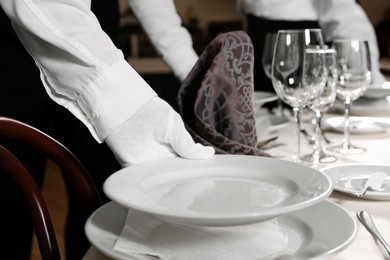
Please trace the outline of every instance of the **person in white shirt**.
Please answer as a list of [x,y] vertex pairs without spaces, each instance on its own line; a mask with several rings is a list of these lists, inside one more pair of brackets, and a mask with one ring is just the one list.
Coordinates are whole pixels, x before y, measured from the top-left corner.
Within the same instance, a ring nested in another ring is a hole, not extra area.
[[180,117],[167,103],[162,101],[143,79],[125,60],[122,52],[116,48],[110,39],[102,30],[96,18],[90,10],[90,0],[72,0],[54,1],[17,0],[13,1],[1,0],[1,5],[7,15],[11,18],[14,29],[26,48],[33,57],[40,70],[42,82],[51,98],[59,104],[67,108],[86,125],[91,133],[98,142],[106,142],[115,154],[123,167],[151,160],[179,155],[186,158],[200,159],[212,157],[214,149],[195,144],[186,130]]
[[[40,78],[48,95],[58,104],[67,109],[84,124],[97,143],[104,143],[108,145],[122,167],[168,157],[179,156],[189,159],[206,159],[214,156],[214,149],[195,143],[186,129],[180,116],[163,100],[157,96],[155,92],[127,62],[122,53],[102,29],[95,15],[90,11],[90,0],[39,0],[0,0],[2,9],[11,21],[14,29],[27,51],[31,54],[40,72]],[[30,91],[18,91],[21,107],[17,108],[28,117],[37,111],[39,102],[45,100],[41,93],[37,95],[34,89],[28,80],[21,89]],[[16,54],[13,61],[9,56],[10,65],[15,66],[15,77],[30,79],[33,75],[24,74],[25,70],[19,70],[18,62],[26,62]],[[22,230],[15,239],[8,242],[17,247],[15,257],[17,252],[25,250],[24,243],[19,243],[24,234],[31,240],[28,230]],[[100,183],[113,172],[106,172],[101,176],[91,176],[96,183]],[[7,75],[8,81],[1,81],[12,84],[12,75]],[[16,225],[6,222],[8,226],[13,227],[19,224],[15,218]],[[68,139],[77,138],[72,135],[73,131],[69,133]],[[95,152],[85,148],[85,153],[91,154]],[[31,100],[39,95],[40,100]],[[51,109],[42,105],[42,110]],[[7,52],[6,43],[2,51]],[[8,195],[2,188],[5,194],[1,199]],[[6,38],[12,35],[1,35]],[[4,242],[1,248],[8,245]],[[1,42],[7,42],[4,37]],[[7,98],[4,91],[3,96]]]
[[[186,130],[180,117],[167,103],[160,99],[150,87],[126,61],[121,51],[117,49],[110,39],[102,30],[96,18],[90,10],[90,0],[0,0],[1,7],[12,21],[13,26],[19,38],[33,58],[40,71],[42,81],[47,92],[54,101],[66,108],[76,117],[83,122],[97,142],[105,142],[111,149],[122,166],[126,166],[160,158],[178,156],[193,159],[210,158],[214,153],[214,149],[195,144]],[[297,14],[306,15],[298,19],[318,21],[325,32],[342,32],[336,37],[363,37],[371,41],[376,38],[371,33],[370,25],[363,13],[353,0],[339,0],[261,1],[248,0],[238,2],[242,11],[254,10],[268,14],[265,18],[272,18],[274,13],[283,14],[282,19],[292,19]],[[178,78],[182,81],[195,63],[198,57],[192,46],[191,36],[186,29],[181,26],[181,20],[176,11],[173,0],[128,0],[129,4],[159,52]],[[293,11],[284,4],[293,4],[300,11]],[[375,44],[372,51],[373,59],[376,59]],[[308,6],[312,7],[307,12],[302,11]],[[284,12],[276,11],[280,8],[285,8]],[[256,88],[261,87],[255,83]]]
[[[375,32],[373,27],[363,9],[353,0],[292,0],[288,1],[282,0],[237,0],[236,5],[239,12],[247,16],[247,32],[251,38],[255,49],[255,66],[254,70],[255,90],[274,91],[270,81],[265,75],[261,66],[261,57],[265,35],[269,32],[275,32],[279,29],[298,29],[314,27],[322,29],[326,44],[336,39],[356,38],[369,41],[372,63],[373,83],[379,85],[386,81],[379,69],[379,54]],[[181,21],[175,8],[173,0],[150,0],[139,1],[135,0],[128,0],[129,4],[159,52],[178,78],[183,80],[197,60],[197,55],[192,47],[192,43],[189,33],[181,25]]]

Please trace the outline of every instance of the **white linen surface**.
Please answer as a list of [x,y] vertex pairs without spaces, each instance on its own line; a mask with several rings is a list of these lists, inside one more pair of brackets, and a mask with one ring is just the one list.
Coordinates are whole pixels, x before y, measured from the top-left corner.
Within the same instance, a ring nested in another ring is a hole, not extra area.
[[271,220],[249,225],[226,227],[201,227],[178,225],[162,221],[151,216],[141,214],[133,210],[129,209],[126,221],[122,231],[114,246],[114,250],[132,256],[139,254],[156,256],[163,259],[198,260],[202,259],[225,260],[233,259],[235,260],[266,259],[275,258],[283,255],[289,255],[286,238],[280,228],[276,218]]
[[270,113],[264,109],[255,109],[255,125],[257,137],[257,141],[268,139],[272,133],[271,130],[271,126],[272,126],[270,118]]

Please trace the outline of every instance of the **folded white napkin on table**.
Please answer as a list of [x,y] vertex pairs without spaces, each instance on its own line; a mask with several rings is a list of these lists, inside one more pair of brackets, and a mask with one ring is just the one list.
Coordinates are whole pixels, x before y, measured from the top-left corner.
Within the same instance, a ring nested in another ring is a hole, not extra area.
[[281,256],[289,255],[286,238],[280,228],[276,219],[249,225],[226,227],[200,227],[177,225],[170,223],[145,215],[129,209],[126,221],[122,231],[114,246],[114,250],[133,257],[136,254],[156,256],[161,259],[196,260],[210,259],[217,260],[245,260],[272,259]]

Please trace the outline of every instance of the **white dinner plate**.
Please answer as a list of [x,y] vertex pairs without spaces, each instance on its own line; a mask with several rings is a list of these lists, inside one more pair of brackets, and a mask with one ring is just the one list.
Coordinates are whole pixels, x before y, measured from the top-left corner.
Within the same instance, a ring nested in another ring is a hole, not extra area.
[[377,172],[384,172],[388,175],[385,180],[380,190],[376,191],[369,189],[364,196],[359,197],[360,199],[379,200],[390,200],[390,165],[372,164],[344,164],[346,165],[332,166],[326,167],[321,170],[331,178],[334,183],[334,190],[341,192],[347,195],[354,196],[353,193],[358,192],[365,184],[370,175]]
[[158,218],[169,222],[188,225],[215,226],[224,226],[248,224],[263,221],[290,212],[310,206],[326,198],[332,191],[332,183],[330,178],[318,170],[290,161],[274,158],[244,155],[216,155],[212,158],[205,160],[189,160],[178,157],[166,159],[140,164],[125,168],[111,175],[105,182],[103,186],[104,192],[110,199],[130,208],[153,215]]
[[262,91],[254,91],[253,100],[253,104],[259,107],[260,107],[264,104],[270,102],[275,101],[279,98],[278,97],[275,93]]
[[363,97],[370,99],[384,99],[386,96],[390,96],[390,87],[374,86],[372,86],[367,89],[364,94]]
[[[371,99],[363,97],[362,97],[352,102],[351,109],[351,113],[352,115],[363,116],[377,116],[375,117],[382,116],[386,117],[390,116],[390,96],[387,97],[382,99]],[[334,107],[337,111],[344,112],[344,105],[341,100],[336,100]]]
[[[366,134],[386,132],[390,129],[390,119],[374,117],[350,116],[350,133],[355,134]],[[330,117],[325,119],[323,125],[324,129],[332,130],[338,132],[344,132],[344,116],[336,116],[334,117]]]
[[[344,209],[338,205],[328,200],[324,200],[312,206],[277,217],[277,220],[286,238],[287,243],[287,247],[293,255],[285,258],[290,259],[311,259],[328,258],[340,252],[351,244],[351,242],[355,239],[357,231],[357,224],[353,217]],[[110,202],[97,209],[89,218],[86,223],[85,228],[86,236],[93,245],[104,254],[113,258],[127,260],[131,259],[144,260],[156,260],[157,258],[151,256],[141,255],[134,255],[134,258],[121,252],[112,250],[120,234],[126,219],[128,209],[114,202]]]

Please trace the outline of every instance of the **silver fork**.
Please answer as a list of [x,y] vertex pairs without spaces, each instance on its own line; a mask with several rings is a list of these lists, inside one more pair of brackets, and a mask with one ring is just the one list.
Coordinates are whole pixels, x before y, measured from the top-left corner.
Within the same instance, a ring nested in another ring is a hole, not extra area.
[[357,214],[357,216],[359,220],[373,236],[376,239],[381,243],[389,256],[390,256],[390,247],[383,237],[382,236],[376,227],[373,220],[371,216],[368,212],[363,211],[359,211]]

